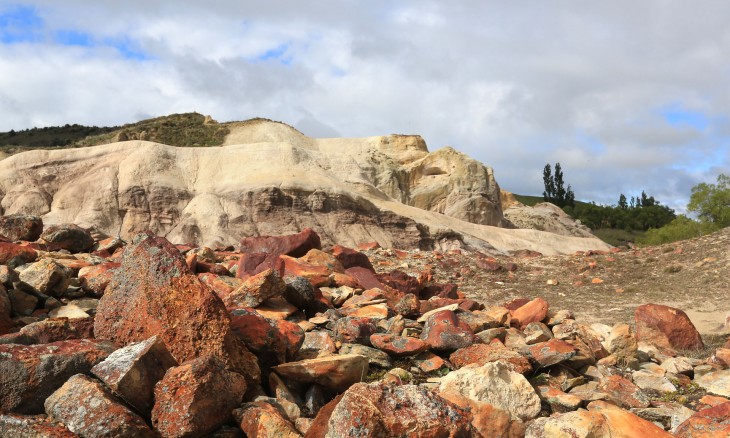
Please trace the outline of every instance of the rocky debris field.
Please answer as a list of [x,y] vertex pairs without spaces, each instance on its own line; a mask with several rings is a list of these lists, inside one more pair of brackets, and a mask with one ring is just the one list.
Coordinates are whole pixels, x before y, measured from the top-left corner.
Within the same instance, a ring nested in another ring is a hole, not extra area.
[[[599,285],[612,282],[609,258],[646,257],[635,252],[578,255],[558,262],[569,272],[584,264],[575,277],[558,277],[537,254],[519,254],[503,261],[475,254],[394,251],[367,244],[355,249],[338,246],[322,249],[319,236],[309,229],[295,235],[244,238],[238,248],[210,248],[170,242],[151,233],[140,233],[128,242],[93,235],[71,223],[45,227],[38,217],[17,215],[0,218],[0,420],[0,436],[65,437],[155,436],[168,437],[523,437],[730,437],[730,344],[709,347],[683,310],[649,301],[633,306],[631,323],[589,322],[573,311],[570,298],[550,290],[581,290],[577,282]],[[557,283],[543,286],[537,294],[525,286],[520,297],[508,296],[506,288],[541,283],[545,276]],[[687,254],[679,245],[671,251],[658,247],[657,257]]]

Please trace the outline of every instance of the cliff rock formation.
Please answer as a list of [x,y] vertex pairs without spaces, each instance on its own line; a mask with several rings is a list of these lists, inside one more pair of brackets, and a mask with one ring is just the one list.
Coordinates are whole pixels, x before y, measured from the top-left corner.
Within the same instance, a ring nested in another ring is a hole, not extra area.
[[350,245],[374,240],[384,246],[432,248],[436,246],[465,245],[497,253],[521,248],[554,253],[607,247],[596,239],[565,238],[532,230],[507,230],[494,227],[504,223],[499,189],[491,169],[449,147],[429,153],[422,137],[395,135],[353,139],[312,139],[284,124],[259,119],[229,125],[230,130],[223,147],[182,148],[137,140],[86,148],[29,151],[0,160],[0,214],[24,213],[41,215],[46,224],[69,222],[96,227],[108,234],[126,237],[146,229],[175,241],[212,245],[236,243],[242,236],[293,233],[307,227],[315,228],[325,242]]

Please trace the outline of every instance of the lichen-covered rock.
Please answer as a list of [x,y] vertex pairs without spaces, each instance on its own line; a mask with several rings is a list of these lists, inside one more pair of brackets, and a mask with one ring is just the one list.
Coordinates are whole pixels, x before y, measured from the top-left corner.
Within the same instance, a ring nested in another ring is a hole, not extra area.
[[63,317],[59,318],[50,318],[29,324],[21,328],[19,333],[24,336],[26,345],[35,344],[43,344],[74,339],[89,339],[94,337],[93,330],[94,321],[92,317],[71,319]]
[[78,339],[31,346],[12,344],[0,345],[0,411],[34,414],[43,412],[43,401],[72,376],[79,373],[89,373],[92,367],[107,357],[116,347],[108,342],[94,340]]
[[476,339],[469,326],[460,322],[458,317],[452,310],[442,310],[431,315],[426,321],[420,338],[429,345],[434,351],[451,352],[472,345]]
[[540,412],[540,400],[534,389],[523,375],[511,371],[508,366],[499,362],[491,362],[480,366],[469,365],[451,373],[442,378],[439,388],[439,392],[444,393],[453,392],[474,400],[486,402],[511,413],[515,417],[523,420],[534,419]]
[[4,437],[21,438],[75,438],[79,436],[70,431],[60,423],[51,419],[44,415],[37,415],[29,416],[14,414],[0,414],[0,436]]
[[532,371],[532,367],[528,359],[517,352],[506,347],[500,341],[494,341],[489,344],[475,344],[458,350],[451,354],[449,358],[450,362],[457,368],[461,368],[470,364],[474,364],[480,366],[490,362],[499,362],[507,365],[513,371],[522,374],[526,374]]
[[709,408],[699,411],[683,422],[678,426],[675,433],[675,437],[680,438],[718,438],[730,436],[730,402],[725,402]]
[[60,224],[48,227],[44,230],[40,237],[45,242],[74,253],[86,251],[90,249],[94,244],[94,239],[89,231],[74,224]]
[[423,438],[448,437],[478,437],[482,435],[472,427],[468,413],[430,391],[415,385],[390,386],[382,383],[365,384],[359,383],[347,390],[331,409],[322,408],[306,437],[354,437],[358,436]]
[[119,268],[120,264],[116,262],[108,262],[100,264],[84,267],[79,270],[77,277],[83,290],[89,294],[96,297],[101,297],[112,278],[115,269]]
[[259,360],[263,360],[270,365],[281,363],[295,359],[305,339],[304,332],[298,325],[286,320],[274,320],[265,318],[253,309],[249,308],[243,308],[231,311],[231,326],[233,333],[241,339],[249,349],[259,356]]
[[29,247],[7,242],[0,241],[0,264],[9,266],[11,269],[21,265],[34,261],[38,255],[36,251]]
[[210,355],[221,358],[231,369],[245,376],[250,383],[254,383],[260,379],[260,372],[255,358],[231,330],[229,317],[223,302],[193,274],[188,269],[180,252],[165,239],[146,234],[136,236],[133,244],[126,247],[121,266],[115,271],[114,275],[98,305],[94,328],[97,338],[112,340],[123,345],[143,341],[157,334],[161,338],[174,358],[180,363],[199,357]]
[[686,314],[682,310],[658,304],[647,304],[636,308],[635,312],[636,328],[636,337],[639,342],[645,342],[666,350],[673,351],[678,349],[683,350],[696,350],[704,348],[701,336]]
[[403,357],[416,355],[429,349],[429,345],[417,338],[389,335],[391,334],[374,334],[370,336],[370,341],[373,346],[385,352],[394,357]]
[[370,345],[370,336],[376,333],[376,327],[374,322],[371,318],[363,317],[344,317],[337,320],[334,324],[334,339],[343,343],[356,343],[366,345]]
[[0,217],[0,235],[4,236],[11,241],[34,241],[39,238],[43,230],[43,222],[41,218],[37,216],[21,214],[14,214]]
[[210,356],[194,359],[179,366],[168,369],[163,379],[156,384],[154,395],[155,402],[151,417],[154,428],[163,437],[175,437],[198,436],[213,432],[232,418],[231,412],[240,404],[247,389],[245,379],[237,373],[225,370],[223,363],[217,357]]
[[61,422],[71,431],[82,437],[119,437],[124,436],[147,437],[153,438],[155,435],[142,418],[132,411],[106,391],[101,383],[85,375],[78,374],[71,377],[68,381],[45,400],[45,410],[49,417]]
[[286,289],[286,284],[282,279],[279,273],[272,269],[268,269],[245,280],[243,284],[224,298],[224,302],[227,307],[257,307],[265,301],[270,298],[282,295]]
[[92,368],[91,372],[101,380],[113,391],[138,411],[149,416],[154,404],[154,388],[156,383],[163,378],[168,369],[178,364],[170,354],[164,344],[156,335],[155,336],[143,342],[131,344],[112,353],[103,361]]

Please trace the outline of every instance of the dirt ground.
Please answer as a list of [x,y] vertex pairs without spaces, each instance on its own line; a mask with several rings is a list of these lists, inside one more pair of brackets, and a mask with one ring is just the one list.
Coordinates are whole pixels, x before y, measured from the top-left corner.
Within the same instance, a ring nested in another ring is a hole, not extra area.
[[684,310],[704,337],[723,337],[730,332],[730,327],[724,324],[730,314],[730,227],[710,235],[666,245],[624,250],[615,253],[587,255],[497,257],[496,262],[503,266],[513,262],[518,268],[512,272],[503,269],[493,272],[477,264],[480,254],[474,253],[403,252],[379,249],[366,252],[380,272],[398,269],[415,276],[431,265],[435,281],[456,283],[466,297],[476,299],[488,305],[500,305],[515,298],[531,298],[539,296],[547,300],[553,309],[567,309],[573,312],[577,320],[590,323],[599,322],[611,325],[618,322],[633,323],[635,307],[648,303],[664,304]]

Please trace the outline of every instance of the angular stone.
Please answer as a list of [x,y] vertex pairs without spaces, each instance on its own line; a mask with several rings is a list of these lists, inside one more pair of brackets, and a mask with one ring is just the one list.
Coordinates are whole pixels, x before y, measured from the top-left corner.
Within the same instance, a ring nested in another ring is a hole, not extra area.
[[676,438],[722,438],[730,436],[730,402],[726,402],[697,412],[678,426],[674,435]]
[[717,371],[711,372],[695,378],[694,382],[698,385],[704,388],[709,392],[713,394],[725,397],[730,397],[730,370],[719,370]]
[[367,255],[359,251],[338,245],[334,245],[331,249],[332,254],[341,264],[345,269],[357,266],[370,270],[374,273],[375,271]]
[[598,389],[607,394],[607,399],[618,406],[626,409],[633,408],[645,408],[649,406],[650,402],[648,398],[639,387],[635,385],[629,380],[617,375],[609,376],[603,381],[599,383]]
[[556,339],[552,339],[548,341],[532,345],[526,348],[524,352],[535,365],[537,369],[549,367],[568,360],[575,356],[577,352],[576,348],[567,342]]
[[281,364],[272,368],[276,373],[285,378],[294,381],[308,383],[316,383],[336,391],[344,391],[353,384],[361,381],[367,376],[369,361],[367,357],[353,354],[334,355]]
[[254,401],[256,402],[246,403],[240,408],[233,410],[233,416],[235,421],[248,437],[258,437],[297,438],[302,436],[290,421],[284,417],[278,409],[268,403],[260,401]]
[[327,332],[321,331],[313,331],[304,333],[304,342],[299,350],[298,359],[312,359],[318,357],[331,355],[336,353],[337,349],[331,337]]
[[240,404],[247,389],[245,378],[239,374],[225,369],[224,363],[216,357],[209,356],[194,359],[179,366],[168,369],[163,378],[156,385],[154,391],[155,402],[151,415],[152,423],[156,431],[163,437],[200,436],[214,431],[232,419],[231,411]]
[[221,358],[230,368],[246,377],[249,383],[255,383],[260,377],[260,372],[255,358],[231,330],[228,312],[220,299],[193,274],[189,272],[182,256],[177,249],[166,240],[145,233],[134,237],[134,243],[126,247],[121,266],[115,273],[98,305],[94,329],[97,338],[112,340],[122,345],[143,341],[158,334],[174,358],[180,363],[199,357],[211,355]]
[[34,241],[39,238],[43,230],[43,222],[41,218],[37,216],[22,214],[14,214],[0,217],[0,235],[4,236],[11,241]]
[[523,330],[523,334],[525,335],[525,340],[526,344],[530,345],[548,341],[553,338],[553,334],[550,330],[545,324],[538,322],[532,322],[526,326]]
[[474,334],[485,330],[500,327],[500,323],[484,313],[480,311],[476,312],[466,311],[460,310],[457,314],[460,322],[466,323]]
[[7,294],[12,312],[16,315],[21,316],[30,316],[38,306],[39,298],[34,295],[25,292],[19,289],[11,289]]
[[532,367],[528,359],[517,352],[506,347],[497,340],[489,344],[475,344],[458,350],[451,354],[449,360],[457,369],[472,364],[480,366],[492,362],[499,362],[507,365],[510,370],[522,374],[526,374],[532,371]]
[[115,269],[120,268],[120,263],[114,262],[107,262],[100,264],[81,268],[78,273],[78,277],[81,287],[86,293],[96,297],[101,297],[112,278]]
[[520,437],[524,435],[524,427],[522,422],[517,419],[512,419],[509,413],[488,403],[474,400],[452,393],[443,393],[439,396],[465,410],[470,418],[471,425],[484,437],[503,438],[509,438]]
[[676,386],[670,382],[670,380],[662,375],[657,375],[656,373],[645,370],[640,370],[632,373],[632,380],[635,385],[641,389],[656,391],[662,393],[672,392],[677,391]]
[[388,369],[392,368],[393,365],[389,355],[385,352],[378,349],[358,344],[343,344],[339,350],[339,354],[355,354],[364,356],[368,358],[369,365]]
[[19,273],[21,288],[31,291],[56,297],[62,296],[68,287],[73,273],[71,269],[64,266],[52,259],[41,259]]
[[321,249],[321,242],[319,237],[316,232],[310,228],[306,228],[299,233],[291,235],[281,236],[262,236],[248,237],[243,239],[240,244],[239,251],[243,253],[251,253],[282,254],[294,257],[303,257],[310,249]]
[[93,330],[94,319],[90,317],[85,319],[50,318],[29,324],[21,328],[19,333],[25,336],[27,345],[36,344],[43,344],[74,339],[88,339],[94,337]]
[[245,280],[243,284],[238,288],[225,297],[224,302],[227,307],[257,307],[269,298],[276,297],[282,295],[286,289],[286,284],[277,271],[271,269],[267,269]]
[[370,336],[370,341],[373,346],[374,347],[379,349],[394,357],[403,357],[416,355],[429,349],[429,344],[416,338],[390,335],[391,334],[374,334]]
[[109,342],[83,339],[56,342],[47,344],[29,346],[13,344],[0,345],[0,411],[34,414],[43,412],[43,401],[72,376],[79,373],[89,373],[92,367],[107,357],[116,347]]
[[666,372],[674,374],[681,374],[689,376],[692,376],[694,368],[693,360],[685,357],[675,357],[664,360],[660,365]]
[[369,305],[357,308],[356,309],[347,311],[348,312],[342,311],[348,316],[366,318],[370,318],[376,320],[384,319],[388,318],[389,310],[388,306],[384,303]]
[[605,419],[606,425],[609,431],[607,436],[613,438],[632,438],[636,437],[647,438],[670,438],[673,436],[656,425],[612,404],[601,401],[593,401],[588,406],[588,411],[601,414]]
[[518,327],[522,329],[532,322],[539,322],[545,319],[550,305],[543,299],[538,297],[519,307],[512,311],[512,316],[511,325]]
[[370,345],[370,336],[376,332],[376,327],[374,322],[371,318],[348,317],[344,317],[337,320],[334,325],[334,336],[335,340],[344,343],[354,343],[366,345]]
[[[565,413],[545,418],[546,417],[539,418],[531,423],[527,428],[524,438],[612,438],[605,417],[599,413],[582,410]],[[624,438],[629,438],[629,436],[624,436]]]
[[74,224],[60,224],[47,227],[43,232],[40,237],[45,242],[74,253],[84,252],[90,249],[94,244],[94,239],[89,231]]
[[33,249],[29,247],[19,245],[12,243],[0,241],[0,264],[9,266],[11,269],[33,261],[37,259],[37,252]]
[[376,274],[376,275],[380,282],[404,294],[412,294],[416,297],[418,297],[421,289],[421,285],[418,281],[418,279],[398,270],[394,270],[388,273]]
[[243,280],[238,278],[223,276],[211,273],[198,273],[198,278],[214,292],[222,301],[235,290],[239,288],[243,284]]
[[446,362],[440,357],[429,351],[427,351],[417,355],[414,359],[414,364],[422,371],[428,373],[439,370],[447,366]]
[[307,436],[338,437],[352,436],[393,437],[474,437],[479,436],[465,411],[426,389],[413,385],[392,386],[381,383],[359,383],[354,385],[340,397],[320,411],[310,429]]
[[154,402],[154,385],[163,378],[167,369],[178,365],[162,341],[155,336],[143,342],[131,344],[112,353],[103,361],[92,368],[91,372],[107,385],[112,391],[123,399],[138,411],[148,416],[151,412]]
[[[278,261],[281,265],[284,277],[305,277],[314,287],[331,286],[331,275],[336,272],[342,272],[335,269],[344,270],[334,258],[329,255],[318,250],[311,250],[305,257],[299,258],[290,257],[285,255],[280,255]],[[335,268],[329,264],[327,259],[323,260],[324,256],[331,258],[337,265]]]
[[631,328],[628,324],[616,324],[611,330],[606,343],[606,348],[609,353],[616,355],[619,360],[626,360],[636,357],[638,350],[638,343],[634,334]]
[[72,377],[45,400],[45,410],[49,417],[61,422],[71,431],[83,437],[120,437],[124,436],[145,437],[151,438],[156,436],[141,417],[134,413],[106,391],[101,383],[85,375],[77,374]]
[[55,308],[48,313],[48,316],[52,318],[84,319],[91,318],[90,314],[81,308],[74,304],[68,304],[63,306]]
[[267,318],[275,320],[284,320],[288,318],[299,311],[299,309],[289,303],[281,297],[275,297],[267,300],[255,308],[256,312]]
[[460,323],[457,315],[452,310],[442,310],[431,315],[425,323],[420,339],[429,344],[434,351],[451,352],[471,345],[475,342],[475,338],[468,325]]
[[231,328],[234,334],[242,340],[248,349],[256,353],[269,365],[293,360],[297,355],[305,339],[305,334],[297,324],[284,320],[274,320],[263,317],[252,308],[235,309],[231,313]]
[[686,314],[683,310],[656,304],[647,304],[637,308],[635,312],[636,328],[636,337],[639,342],[646,342],[661,348],[671,350],[695,350],[705,348],[700,335]]
[[442,393],[453,392],[474,400],[489,403],[510,413],[514,417],[524,420],[536,418],[540,412],[540,399],[530,384],[524,376],[510,370],[508,366],[499,362],[491,362],[478,367],[470,365],[448,374],[442,378],[438,391]]
[[571,394],[568,394],[556,388],[548,386],[540,386],[536,387],[539,398],[550,406],[553,413],[560,413],[577,410],[583,402],[581,398]]

